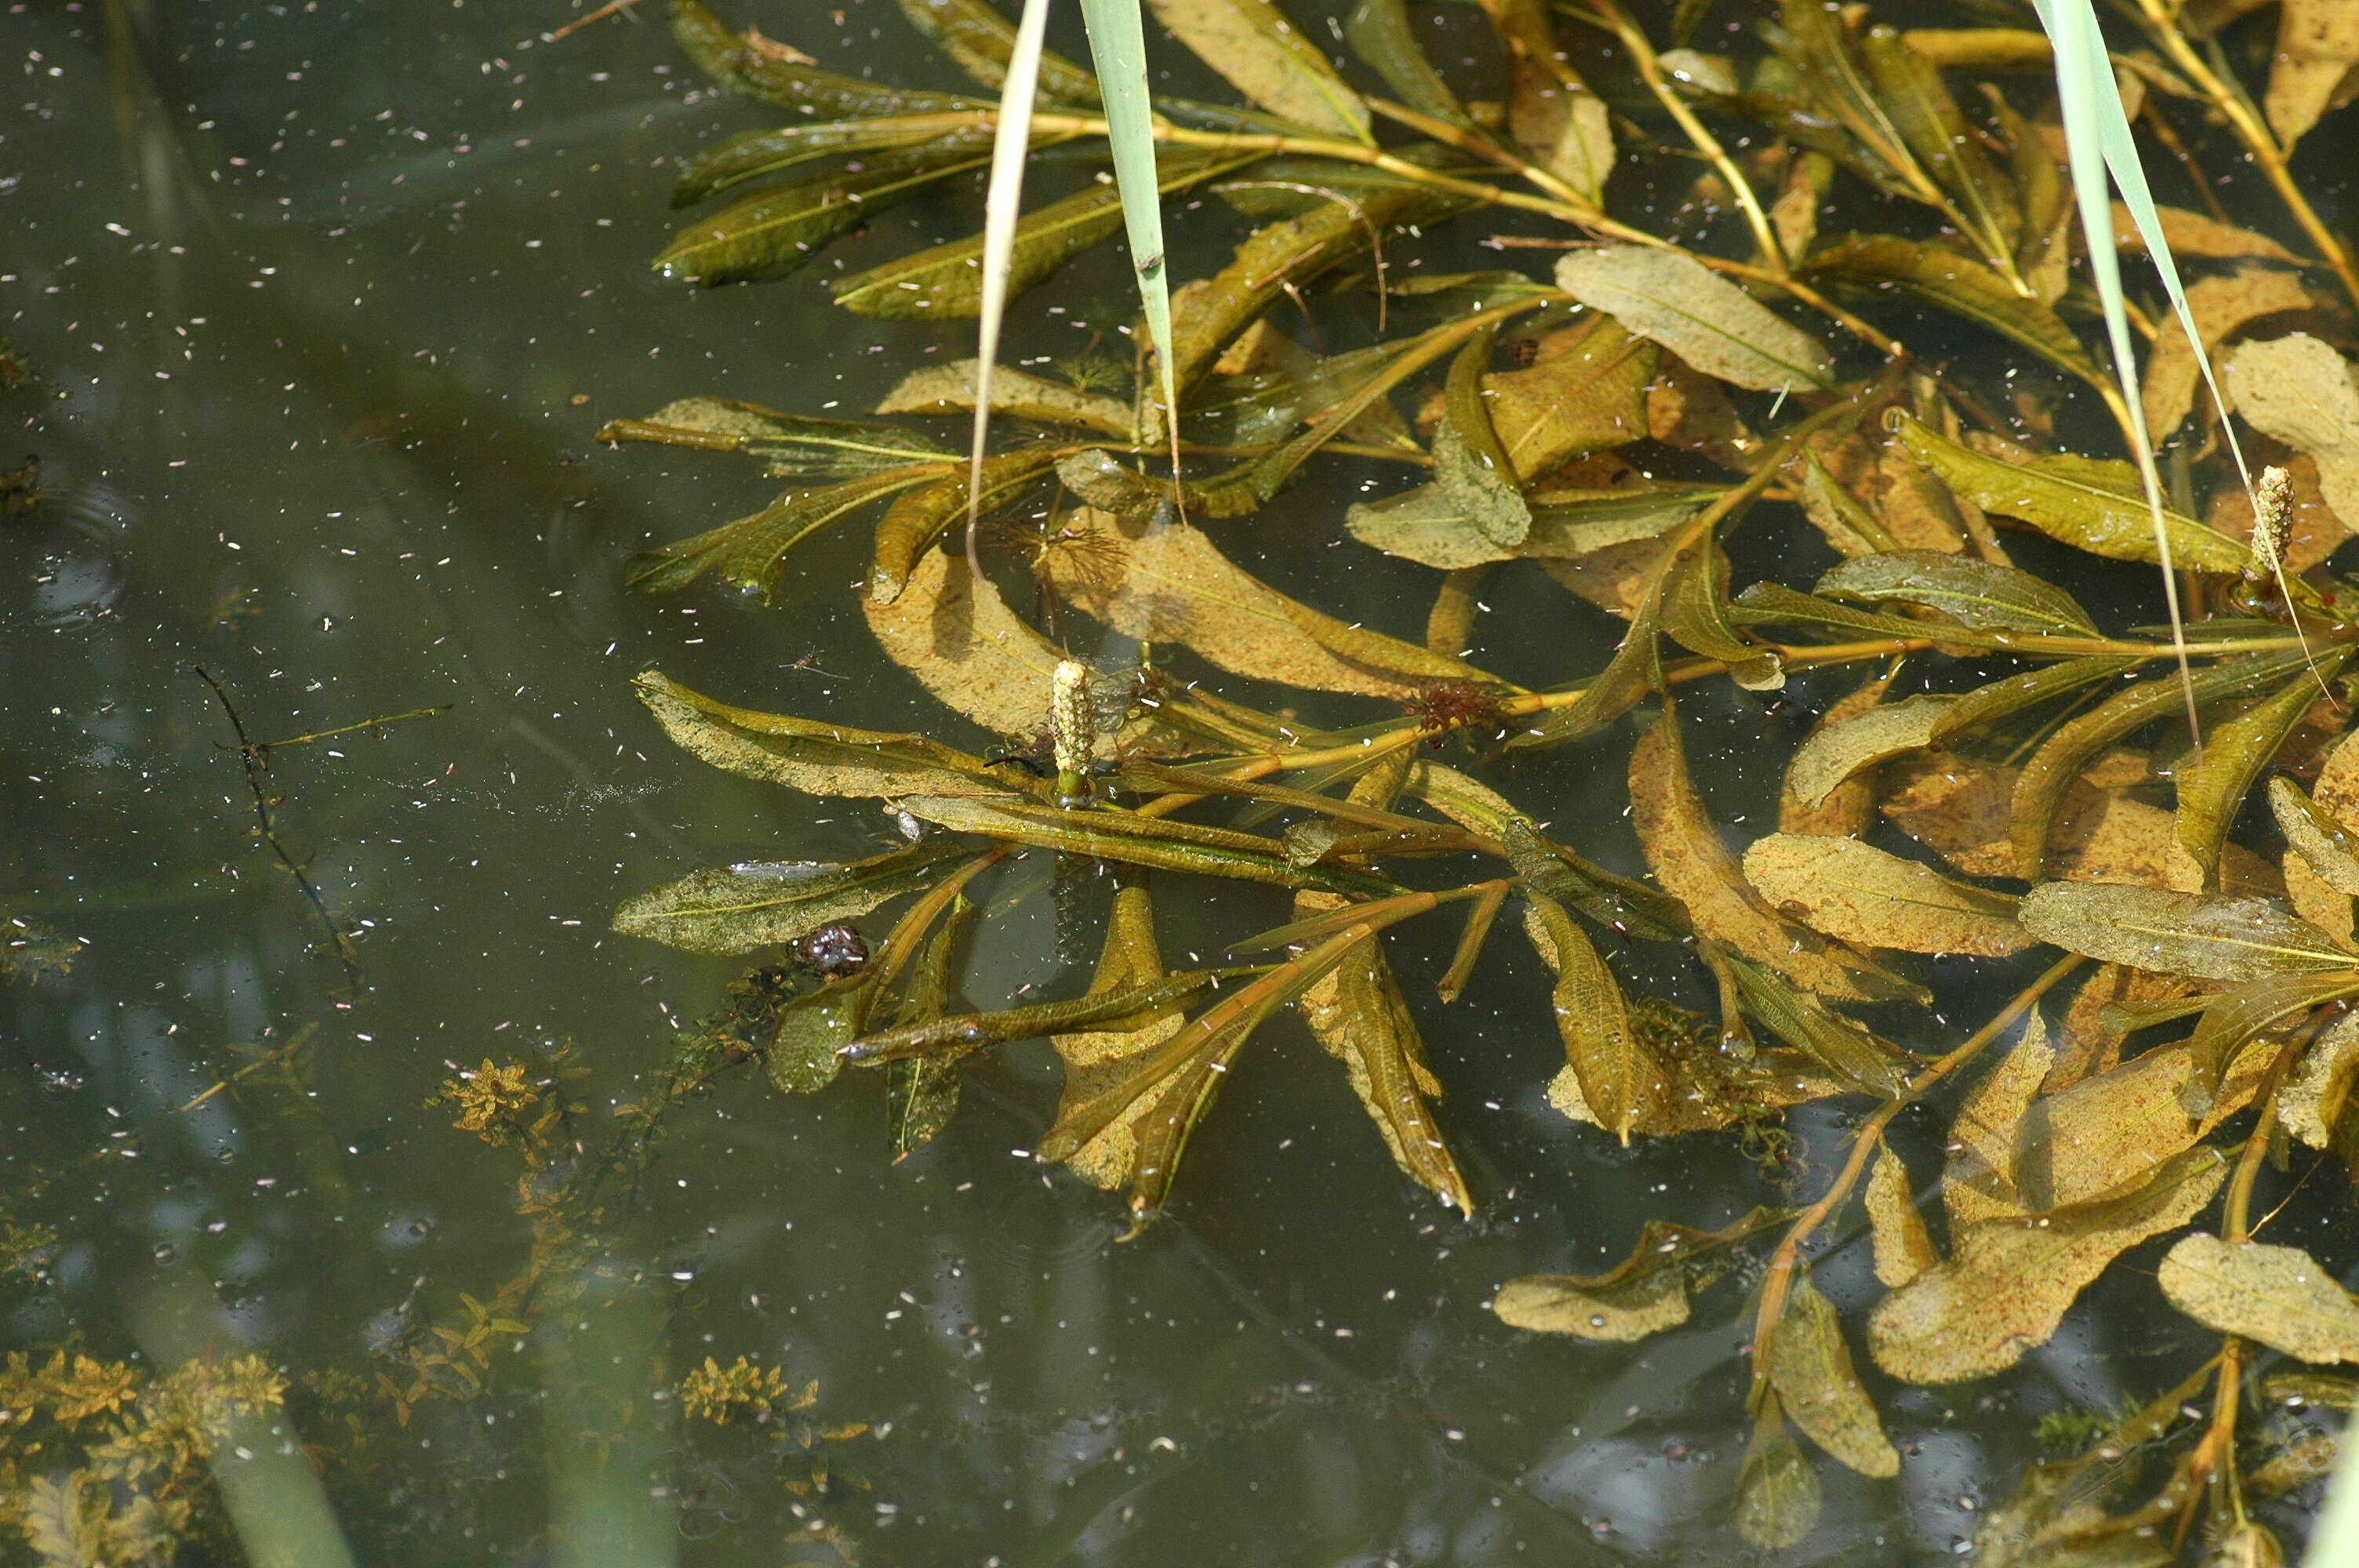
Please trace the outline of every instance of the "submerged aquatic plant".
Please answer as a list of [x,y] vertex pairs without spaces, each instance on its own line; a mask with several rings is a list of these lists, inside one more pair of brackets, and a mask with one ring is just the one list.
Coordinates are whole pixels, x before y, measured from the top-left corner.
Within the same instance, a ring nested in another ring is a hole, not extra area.
[[[1865,1350],[1890,1378],[1939,1386],[2013,1368],[2138,1243],[2172,1235],[2158,1289],[2221,1348],[2187,1383],[2125,1413],[2054,1422],[2054,1449],[1977,1537],[1985,1563],[2163,1562],[2195,1540],[2258,1563],[2278,1550],[2246,1499],[2287,1489],[2310,1432],[2239,1440],[2261,1348],[2312,1363],[2359,1360],[2359,1303],[2306,1251],[2255,1240],[2262,1165],[2297,1142],[2358,1171],[2359,748],[2347,735],[2359,615],[2327,559],[2359,523],[2359,396],[2344,355],[2359,274],[2286,162],[2359,63],[2359,38],[2296,0],[2257,114],[2211,19],[2141,0],[2109,47],[2087,5],[2057,4],[2035,28],[1899,29],[1864,11],[1789,0],[1721,53],[1695,47],[1706,12],[1483,0],[1507,69],[1501,100],[1473,99],[1419,49],[1405,0],[1359,0],[1339,29],[1364,70],[1351,77],[1268,0],[1152,0],[1155,17],[1247,103],[1147,102],[1136,13],[1114,0],[1085,6],[1101,81],[979,0],[903,0],[903,10],[998,102],[840,78],[677,0],[676,34],[718,81],[790,114],[692,158],[679,200],[734,199],[677,234],[658,266],[709,285],[788,274],[882,207],[999,163],[986,231],[834,279],[835,303],[869,317],[981,317],[985,357],[911,373],[864,420],[691,396],[603,435],[749,455],[791,483],[762,512],[648,552],[629,573],[649,593],[712,578],[769,596],[802,543],[881,507],[861,609],[882,651],[958,718],[1019,741],[1048,732],[1047,759],[745,708],[649,672],[638,694],[673,740],[713,764],[814,795],[876,801],[902,841],[858,862],[753,862],[702,871],[625,903],[616,928],[701,953],[756,953],[899,905],[856,967],[764,970],[766,1006],[726,1044],[795,1094],[883,1067],[897,1158],[950,1123],[969,1055],[1046,1035],[1066,1062],[1064,1098],[1037,1152],[1156,1216],[1193,1133],[1273,1017],[1290,1008],[1335,1057],[1407,1176],[1465,1213],[1483,1201],[1451,1151],[1437,1065],[1386,948],[1394,926],[1463,912],[1440,1002],[1460,999],[1508,900],[1545,968],[1566,1054],[1550,1102],[1620,1141],[1729,1133],[1779,1154],[1784,1107],[1841,1098],[1861,1109],[1839,1162],[1806,1205],[1707,1230],[1653,1217],[1618,1268],[1508,1281],[1493,1310],[1530,1330],[1630,1342],[1687,1320],[1692,1294],[1734,1273],[1751,1281],[1752,1422],[1736,1521],[1761,1546],[1799,1542],[1820,1507],[1802,1439],[1865,1476],[1901,1464],[1810,1258],[1857,1210],[1886,1292],[1864,1316]],[[1342,621],[1237,566],[1221,535],[1332,458],[1375,461],[1412,481],[1341,519],[1352,541],[1442,572],[1421,641]],[[1691,775],[1676,693],[1723,677],[1756,693],[1839,665],[1870,669],[1788,760],[1773,831],[1734,852]],[[985,890],[1028,855],[1101,872],[1103,936],[1079,994],[970,1010],[958,997],[959,950]],[[1125,229],[1147,291],[1136,390],[992,363],[1001,302]],[[1524,687],[1467,659],[1482,585],[1495,570],[1538,571],[1628,622],[1611,661]],[[1520,759],[1634,729],[1625,795],[1648,876],[1618,875],[1509,798]],[[2146,124],[2211,203],[2207,114],[2261,168],[2310,250],[2150,196],[2131,126]],[[1286,890],[1289,917],[1212,963],[1167,964],[1157,906],[1180,876]],[[1212,191],[1256,223],[1215,274],[1172,289],[1149,192]],[[1980,1025],[1922,1051],[1930,994],[1909,954],[1969,960],[2016,992]],[[1425,230],[1474,213],[1521,225],[1494,247],[1562,252],[1549,275],[1416,267]],[[1689,951],[1722,1004],[1716,1029],[1625,989],[1625,947]],[[1734,584],[1725,541],[1759,517],[1841,557],[1805,581]],[[2117,581],[2108,559],[2170,568],[2169,628],[2115,626],[2082,602]],[[1375,341],[1327,352],[1275,324],[1314,288],[1365,304]],[[1013,512],[1037,596],[1065,612],[1035,625],[986,569],[977,522]],[[1115,170],[1016,219],[1008,156]],[[1691,179],[1690,200],[1649,228],[1624,215],[1614,185],[1630,152],[1652,177]],[[1369,708],[1344,729],[1217,692],[1221,675]],[[1916,1107],[1947,1119],[1943,1169],[1910,1172],[1886,1135]],[[2151,256],[2169,308],[2132,297],[2114,246]],[[2193,396],[2214,366],[2244,436]],[[965,454],[910,420],[967,421]],[[1821,232],[1840,211],[1875,211],[1876,232]],[[2243,443],[2273,465],[2248,497]]]

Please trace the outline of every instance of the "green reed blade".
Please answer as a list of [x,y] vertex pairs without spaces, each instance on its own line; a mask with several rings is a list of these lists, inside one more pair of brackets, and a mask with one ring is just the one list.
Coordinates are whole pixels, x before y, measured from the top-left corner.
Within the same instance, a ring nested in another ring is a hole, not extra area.
[[1102,95],[1128,241],[1149,338],[1156,351],[1165,426],[1177,448],[1176,376],[1171,362],[1171,319],[1156,157],[1155,121],[1148,81],[1140,0],[1081,0]]

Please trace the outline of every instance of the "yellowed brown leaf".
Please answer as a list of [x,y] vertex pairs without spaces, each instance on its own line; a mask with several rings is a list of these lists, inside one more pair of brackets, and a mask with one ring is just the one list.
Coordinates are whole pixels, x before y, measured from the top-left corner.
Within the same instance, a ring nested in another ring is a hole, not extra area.
[[1875,1272],[1879,1281],[1891,1288],[1898,1288],[1941,1261],[1917,1204],[1906,1169],[1880,1138],[1863,1203],[1869,1217]]
[[2038,1100],[2027,1117],[2017,1161],[2017,1184],[2032,1207],[2048,1208],[2084,1204],[2134,1183],[2187,1150],[2253,1099],[2276,1044],[2258,1041],[2245,1047],[2230,1065],[2212,1108],[2201,1118],[2188,1114],[2180,1098],[2194,1072],[2191,1049],[2186,1043],[2154,1048],[2110,1070]]
[[1743,862],[1744,876],[1773,908],[1822,934],[1856,946],[1920,953],[2003,957],[2032,943],[2014,917],[2015,899],[1947,879],[1928,866],[1895,856],[1847,837],[1780,834],[1767,836],[1747,848]]
[[2228,1242],[2209,1234],[2194,1233],[2175,1243],[2161,1263],[2157,1279],[2166,1298],[2181,1312],[2218,1332],[2253,1339],[2299,1360],[2314,1364],[2359,1361],[2359,1301],[2339,1284],[2332,1273],[2304,1249],[2283,1246]]
[[1791,1421],[1825,1451],[1852,1470],[1875,1478],[1897,1475],[1900,1458],[1883,1429],[1874,1404],[1858,1378],[1835,1309],[1804,1271],[1795,1281],[1785,1312],[1774,1326],[1765,1359],[1767,1375]]
[[[1855,837],[1866,828],[1874,811],[1874,795],[1868,780],[1855,773],[1835,785],[1813,804],[1806,804],[1794,790],[1790,776],[1780,784],[1778,831],[1789,834],[1824,834]],[[1879,705],[1890,685],[1890,676],[1877,676],[1828,708],[1805,739],[1806,745],[1832,727]]]

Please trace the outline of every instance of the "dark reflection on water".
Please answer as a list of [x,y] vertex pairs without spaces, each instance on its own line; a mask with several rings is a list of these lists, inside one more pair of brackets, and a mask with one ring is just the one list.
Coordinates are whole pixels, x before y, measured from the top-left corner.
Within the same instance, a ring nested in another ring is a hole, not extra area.
[[[663,744],[625,687],[647,665],[735,700],[891,727],[938,722],[911,683],[878,663],[848,599],[864,547],[852,532],[816,546],[769,611],[701,594],[651,603],[619,586],[625,554],[759,505],[766,482],[722,465],[592,449],[596,423],[700,391],[850,411],[959,335],[834,313],[810,280],[698,297],[650,280],[674,156],[759,114],[700,92],[658,27],[616,19],[548,47],[538,4],[82,4],[11,7],[6,33],[27,64],[0,145],[6,330],[43,377],[0,406],[49,491],[38,520],[2,525],[0,908],[87,941],[71,976],[3,992],[8,1217],[60,1233],[46,1284],[5,1286],[0,1344],[157,1360],[256,1348],[295,1381],[257,1465],[300,1442],[321,1459],[255,1483],[319,1561],[465,1561],[625,1564],[861,1561],[964,1563],[1699,1562],[1728,1552],[1745,1379],[1739,1282],[1703,1297],[1696,1322],[1633,1348],[1579,1346],[1506,1331],[1484,1308],[1505,1277],[1618,1259],[1647,1212],[1716,1226],[1781,1192],[1718,1141],[1625,1151],[1549,1111],[1537,1088],[1560,1060],[1536,965],[1503,941],[1454,1018],[1424,1009],[1482,1217],[1457,1222],[1397,1175],[1329,1061],[1290,1027],[1271,1031],[1193,1148],[1173,1219],[1125,1246],[1112,1201],[1028,1159],[1056,1088],[1038,1046],[979,1065],[951,1133],[891,1168],[878,1082],[788,1101],[741,1070],[673,1115],[645,1179],[608,1200],[592,1266],[474,1374],[413,1389],[402,1357],[526,1268],[516,1155],[454,1130],[437,1086],[487,1058],[575,1067],[573,1142],[592,1151],[735,970],[606,934],[618,898],[707,863],[862,853],[890,828],[872,811],[794,798],[714,773]],[[1795,1562],[1889,1563],[1948,1557],[2023,1459],[2037,1413],[2155,1388],[2194,1342],[2173,1325],[2140,1324],[2134,1343],[2087,1315],[2007,1383],[1928,1394],[1874,1382],[1908,1457],[1896,1484],[1822,1466],[1829,1509]],[[1424,573],[1323,548],[1356,474],[1305,486],[1256,565],[1350,618],[1413,630]],[[312,914],[252,835],[254,805],[198,663],[217,675],[260,740],[428,706],[449,711],[271,754],[278,828],[355,939],[368,989],[353,1000]],[[1501,584],[1482,656],[1550,681],[1589,666],[1615,633],[1535,578]],[[1840,681],[1774,713],[1742,694],[1697,692],[1693,747],[1741,813],[1746,759],[1784,746]],[[1512,787],[1631,865],[1612,747],[1525,766]],[[816,1405],[719,1427],[682,1412],[673,1384],[743,1356],[819,1389]],[[909,34],[886,0],[777,12],[777,30],[849,70],[906,59]],[[1036,896],[984,925],[963,984],[981,1001],[1056,972],[1052,925]],[[973,226],[972,207],[940,198],[879,220],[855,259]],[[1250,908],[1173,910],[1166,943],[1181,951],[1284,918],[1276,897]],[[178,1108],[310,1029],[306,1067]],[[1856,1238],[1821,1263],[1821,1285],[1847,1309],[1872,1290]],[[1806,1162],[1824,1162],[1843,1127],[1821,1109],[1797,1117]],[[1695,979],[1658,954],[1631,954],[1633,978],[1692,993]],[[1120,259],[1095,257],[1064,285],[1117,297]],[[1410,949],[1400,959],[1413,993],[1449,957]],[[1180,239],[1209,255],[1225,232],[1208,211]]]

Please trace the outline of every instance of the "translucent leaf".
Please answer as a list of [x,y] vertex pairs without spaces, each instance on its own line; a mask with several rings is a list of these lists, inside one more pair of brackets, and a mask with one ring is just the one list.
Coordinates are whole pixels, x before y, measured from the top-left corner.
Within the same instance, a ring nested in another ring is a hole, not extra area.
[[2226,1176],[2227,1161],[2216,1149],[2191,1150],[2165,1164],[2146,1184],[2124,1195],[2017,1218],[1995,1219],[1962,1227],[1952,1238],[1952,1259],[1884,1298],[1869,1315],[1869,1343],[1875,1361],[1887,1374],[1915,1383],[1950,1383],[2004,1371],[2050,1338],[2079,1292],[2130,1246],[2188,1223],[2210,1201]]
[[[935,1058],[897,1063],[887,1069],[886,1102],[889,1147],[896,1164],[937,1137],[953,1118],[961,1097],[961,1081],[953,1058]],[[906,1026],[940,1016],[945,1009],[951,987],[952,957],[973,911],[962,894],[940,930],[928,936],[925,947],[911,966],[897,1021]]]
[[1968,1222],[2018,1216],[2030,1207],[2020,1192],[2020,1161],[2027,1135],[2026,1122],[2056,1061],[2044,1022],[2035,1009],[2027,1020],[2023,1035],[2001,1060],[1978,1078],[1952,1119],[1949,1141],[1951,1155],[1941,1182],[1944,1205],[1952,1231]]
[[[968,515],[967,475],[960,471],[897,497],[878,523],[867,586],[870,601],[889,606],[902,592],[921,557]],[[1055,460],[1055,449],[1044,446],[1027,449],[988,460],[984,466],[980,514],[987,517],[1020,498],[1043,479]]]
[[1889,27],[1874,27],[1865,33],[1861,49],[1882,106],[1919,163],[1952,198],[1956,211],[1993,266],[2008,266],[2024,225],[2015,189],[1994,168],[1982,150],[1979,129],[1966,120],[1949,92],[1934,62],[1911,46],[1906,35]]
[[1858,1377],[1834,1307],[1816,1287],[1807,1268],[1796,1275],[1784,1314],[1776,1324],[1766,1355],[1766,1373],[1788,1417],[1821,1448],[1853,1470],[1873,1478],[1897,1476],[1900,1457],[1884,1432],[1874,1405]]
[[1892,1289],[1904,1285],[1941,1260],[1916,1203],[1907,1170],[1880,1139],[1863,1203],[1870,1221],[1875,1273],[1878,1281]]
[[1959,697],[1922,693],[1896,703],[1879,706],[1813,732],[1797,751],[1788,768],[1787,787],[1806,806],[1816,806],[1861,769],[1930,744],[1937,724]]
[[2190,1047],[2180,1044],[2157,1048],[2033,1103],[2017,1146],[2017,1180],[2024,1203],[2034,1210],[2084,1204],[2147,1177],[2165,1162],[2182,1153],[2253,1098],[2274,1046],[2249,1046],[2232,1065],[2211,1108],[2201,1116],[2188,1112],[2183,1100],[2194,1070]]
[[2318,698],[2322,683],[2331,682],[2349,655],[2347,649],[2329,650],[2314,665],[2210,732],[2199,754],[2177,770],[2177,839],[2192,870],[2188,885],[2216,886],[2218,863],[2228,832],[2252,784],[2268,766]]
[[1157,18],[1197,55],[1247,98],[1271,113],[1304,125],[1368,141],[1369,110],[1360,96],[1338,77],[1321,49],[1303,36],[1269,0],[1147,0]]
[[[912,24],[982,86],[995,92],[1003,86],[1016,43],[1016,29],[985,0],[900,0],[900,9]],[[1037,68],[1039,92],[1052,103],[1093,108],[1100,103],[1097,84],[1089,72],[1053,51],[1043,50]]]
[[2276,1098],[2279,1118],[2289,1133],[2310,1147],[2325,1150],[2350,1142],[2346,1119],[2354,1108],[2352,1093],[2355,1076],[2359,1076],[2359,1013],[2347,1013],[2309,1046]]
[[1062,600],[1144,642],[1182,643],[1223,669],[1304,689],[1406,697],[1446,678],[1502,685],[1462,660],[1362,627],[1353,627],[1302,605],[1234,566],[1197,527],[1157,518],[1121,519],[1087,508],[1068,518],[1064,547],[1050,552],[1044,569]]
[[2359,1301],[2339,1284],[2333,1273],[2306,1251],[2292,1247],[2232,1242],[2197,1232],[2181,1238],[2164,1258],[2157,1276],[2163,1293],[2178,1310],[2221,1333],[2251,1338],[2299,1360],[2315,1364],[2359,1361]]
[[1891,1047],[1759,965],[1724,955],[1721,966],[1731,980],[1745,1012],[1838,1078],[1859,1090],[1887,1097],[1905,1093],[1908,1076],[1908,1063]]
[[1844,837],[1775,834],[1756,841],[1743,858],[1744,876],[1773,907],[1824,934],[1856,946],[1924,953],[2000,957],[2019,950],[2033,939],[2015,922],[2015,899],[1948,880],[1930,869]]
[[1477,533],[1497,547],[1510,549],[1522,543],[1531,525],[1531,511],[1521,494],[1515,468],[1493,425],[1481,384],[1493,344],[1495,329],[1486,328],[1471,337],[1454,360],[1448,378],[1446,410],[1432,444],[1436,484],[1449,503],[1472,519]]
[[[1345,1064],[1356,1094],[1401,1168],[1420,1184],[1465,1215],[1473,1213],[1471,1195],[1426,1102],[1441,1092],[1427,1066],[1420,1036],[1380,944],[1364,943],[1304,993],[1299,1003],[1313,1033],[1324,1049]],[[1298,895],[1298,911],[1337,901],[1316,893]]]
[[1842,564],[1821,577],[1813,591],[1821,595],[1877,604],[1898,601],[1932,608],[1968,626],[2015,630],[2067,636],[2098,636],[2093,620],[2069,594],[2030,573],[1971,557],[1928,551],[1898,551],[1862,557]]
[[1602,1126],[1626,1146],[1634,1125],[1671,1090],[1664,1067],[1641,1042],[1632,1025],[1622,990],[1589,940],[1559,903],[1544,895],[1527,892],[1530,906],[1548,940],[1542,953],[1557,974],[1551,1002],[1569,1065],[1580,1083],[1584,1101]]
[[1150,1025],[1180,1011],[1198,992],[1217,982],[1217,971],[1193,969],[1104,990],[1093,989],[1080,997],[989,1012],[931,1017],[865,1034],[846,1043],[837,1053],[845,1060],[865,1065],[929,1056],[962,1055],[979,1048],[1062,1032],[1098,1029],[1124,1032]]
[[1634,748],[1628,773],[1634,826],[1658,883],[1688,909],[1697,932],[1783,973],[1808,989],[1828,997],[1854,1000],[1881,1000],[1909,993],[1914,989],[1856,958],[1847,957],[1810,928],[1775,914],[1746,883],[1690,781],[1674,714],[1668,708]]
[[2127,656],[2094,655],[2085,658],[2056,662],[1988,684],[1956,698],[1932,725],[1930,741],[1939,742],[1978,727],[1997,722],[2060,697],[2138,667],[2139,660]]
[[832,524],[889,495],[940,478],[947,471],[941,464],[897,468],[815,490],[789,490],[759,513],[634,557],[625,571],[627,583],[641,592],[675,593],[711,571],[732,587],[757,591],[766,603],[772,598],[786,556]]
[[887,604],[864,597],[862,609],[882,649],[944,705],[998,734],[1031,736],[1045,726],[1052,673],[1063,655],[1007,608],[987,578],[972,593],[964,560],[935,549],[920,556],[898,595]]
[[707,449],[742,452],[763,459],[767,472],[778,476],[846,477],[900,470],[924,460],[953,460],[956,454],[920,433],[881,423],[797,416],[739,400],[700,396],[674,401],[643,420],[614,420],[600,427],[594,438],[601,441],[647,441]]
[[[1988,512],[2018,519],[2080,549],[2117,559],[2152,561],[2157,558],[2153,516],[2143,500],[2111,484],[2093,482],[2093,466],[2079,459],[2032,458],[2011,463],[1947,440],[1919,421],[1904,416],[1897,427],[1908,451],[1960,496]],[[2165,512],[2173,567],[2213,573],[2241,572],[2247,555],[2245,546],[2192,519]]]
[[1614,316],[1626,330],[1660,342],[1699,371],[1740,386],[1764,391],[1832,388],[1832,368],[1823,344],[1787,322],[1682,252],[1633,244],[1616,244],[1570,253],[1557,265],[1556,283],[1583,303]]
[[1346,526],[1356,539],[1373,548],[1445,571],[1512,558],[1575,560],[1666,535],[1723,492],[1718,486],[1647,484],[1610,491],[1535,490],[1525,494],[1531,520],[1523,541],[1511,548],[1498,546],[1480,529],[1474,517],[1437,485],[1419,486],[1378,502],[1355,503],[1346,512]]
[[989,155],[970,136],[946,136],[909,148],[879,152],[863,158],[857,170],[832,169],[757,189],[724,209],[679,229],[651,265],[668,277],[708,286],[782,276],[808,264],[836,236],[945,179],[987,167]]
[[620,934],[650,938],[687,951],[729,955],[792,940],[821,925],[854,918],[897,896],[927,885],[940,862],[957,853],[948,846],[912,846],[847,865],[819,862],[750,862],[704,871],[624,902],[614,916],[613,928]]
[[[1123,1074],[1125,1061],[1162,1044],[1185,1025],[1183,1018],[1171,1014],[1126,1031],[1098,1030],[1055,1034],[1051,1042],[1067,1065],[1062,1101],[1066,1106],[1087,1099]],[[1153,983],[1163,977],[1149,891],[1144,884],[1131,883],[1116,890],[1091,993],[1101,994]],[[1126,1184],[1131,1177],[1135,1151],[1134,1122],[1158,1103],[1158,1096],[1142,1096],[1131,1113],[1115,1120],[1065,1159],[1067,1167],[1095,1186],[1108,1190]]]
[[2359,838],[2288,778],[2279,774],[2269,781],[2267,794],[2274,816],[2292,848],[2319,877],[2339,894],[2359,896]]
[[2353,967],[2354,959],[2319,931],[2265,901],[2102,883],[2056,882],[2035,886],[2021,901],[2017,918],[2038,938],[2097,959],[2144,968],[2230,981]]
[[1816,1525],[1822,1498],[1816,1474],[1785,1423],[1776,1400],[1765,1400],[1740,1468],[1735,1517],[1740,1534],[1749,1542],[1767,1551],[1781,1551],[1799,1544]]
[[872,968],[848,978],[834,979],[781,1007],[766,1056],[767,1076],[781,1093],[812,1094],[831,1085],[841,1067],[838,1051],[858,1033],[875,999],[876,969]]
[[[1131,427],[1130,409],[1120,400],[1052,382],[1005,366],[998,366],[991,376],[993,413],[1054,425],[1077,425],[1127,440]],[[879,414],[971,415],[974,409],[977,361],[967,359],[927,367],[905,376],[875,409]]]
[[1895,287],[1942,310],[1982,326],[2028,349],[2052,365],[2092,384],[2111,384],[2069,326],[2046,304],[2024,297],[1987,265],[1948,246],[1878,234],[1848,237],[1810,254],[1808,267],[1812,274],[1826,274],[1867,287]]
[[[1778,826],[1780,832],[1855,837],[1869,827],[1874,807],[1874,795],[1866,781],[1854,774],[1812,804],[1805,804],[1788,783],[1781,786],[1778,811]],[[1872,677],[1852,693],[1829,706],[1817,720],[1804,742],[1820,733],[1879,705],[1892,682],[1889,676]]]
[[2329,505],[2347,527],[2359,527],[2359,388],[2354,388],[2348,362],[2325,341],[2298,333],[2266,342],[2248,342],[2240,346],[2225,366],[2225,379],[2240,416],[2256,427],[2311,457],[2318,463],[2321,487]]
[[1689,1321],[1689,1292],[1709,1284],[1728,1268],[1730,1249],[1785,1218],[1777,1210],[1756,1208],[1724,1229],[1708,1232],[1657,1219],[1647,1219],[1629,1257],[1604,1274],[1595,1276],[1533,1275],[1508,1280],[1491,1303],[1494,1313],[1510,1326],[1539,1332],[1565,1334],[1590,1340],[1628,1343]]
[[927,790],[1005,787],[978,759],[919,735],[875,731],[735,708],[690,690],[651,670],[634,678],[635,692],[675,742],[713,766],[821,796],[893,797]]
[[1659,593],[1659,622],[1662,632],[1689,651],[1727,664],[1731,679],[1747,691],[1780,690],[1787,681],[1779,653],[1743,635],[1731,618],[1725,592],[1726,563],[1718,545],[1717,525],[1684,538],[1663,564]]

